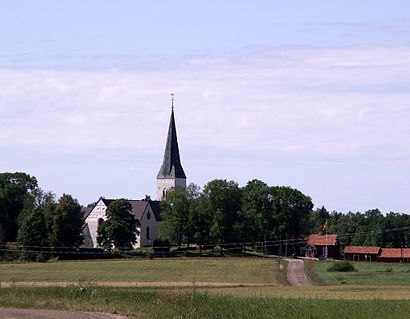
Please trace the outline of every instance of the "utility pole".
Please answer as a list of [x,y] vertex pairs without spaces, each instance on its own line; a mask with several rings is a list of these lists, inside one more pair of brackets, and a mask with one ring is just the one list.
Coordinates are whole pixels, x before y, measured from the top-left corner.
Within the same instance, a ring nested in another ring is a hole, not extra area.
[[280,273],[281,255],[282,257],[282,247],[281,234],[280,236],[280,249],[278,263],[278,269]]

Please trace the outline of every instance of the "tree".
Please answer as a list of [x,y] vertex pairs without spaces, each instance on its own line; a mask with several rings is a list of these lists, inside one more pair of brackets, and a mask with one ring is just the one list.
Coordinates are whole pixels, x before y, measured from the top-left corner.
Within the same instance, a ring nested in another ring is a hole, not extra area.
[[41,247],[48,246],[47,233],[45,224],[44,211],[43,207],[38,207],[33,210],[29,216],[27,216],[19,229],[17,240],[17,243],[21,246],[33,246]]
[[125,199],[120,199],[110,203],[106,212],[107,219],[101,223],[98,229],[98,235],[97,240],[99,245],[107,249],[110,249],[114,247],[121,249],[130,249],[137,241],[136,237],[139,233],[138,227],[140,227],[140,223],[131,213],[132,207],[129,201]]
[[326,209],[323,205],[321,208],[318,208],[310,213],[310,220],[309,225],[311,234],[312,233],[318,233],[323,230],[323,225],[324,227],[325,222],[328,222],[328,229],[330,226],[330,214]]
[[274,215],[273,217],[275,226],[271,236],[278,238],[284,235],[291,237],[297,237],[301,234],[305,234],[311,231],[308,227],[309,216],[313,206],[311,198],[303,194],[299,190],[283,186],[276,186],[274,187],[270,187],[270,196],[274,209]]
[[0,227],[4,241],[16,241],[18,230],[18,218],[24,207],[26,201],[31,192],[37,188],[37,182],[36,178],[24,173],[0,173]]
[[207,183],[204,188],[202,198],[204,209],[206,210],[210,223],[210,236],[213,241],[224,243],[233,242],[237,237],[234,231],[234,227],[233,226],[238,217],[238,213],[241,208],[241,191],[239,188],[237,183],[233,181],[221,180],[216,179]]
[[161,237],[169,239],[179,245],[181,244],[186,237],[189,224],[190,206],[190,202],[187,190],[177,186],[168,192],[161,202],[161,214],[163,221],[160,229]]
[[37,187],[27,195],[24,202],[24,206],[17,219],[17,227],[21,227],[26,217],[30,215],[33,210],[37,207],[42,207],[44,208],[47,204],[56,202],[55,195],[52,191],[47,192],[38,187]]
[[[37,252],[42,250],[44,247],[49,247],[48,237],[45,222],[44,211],[43,207],[39,206],[34,209],[25,219],[19,229],[18,234],[17,241],[18,245],[23,247],[24,257],[27,259],[36,259],[39,255]],[[29,252],[33,250],[36,251],[35,253]]]
[[51,246],[56,248],[61,247],[70,247],[79,246],[82,242],[82,237],[81,232],[83,223],[81,210],[81,206],[76,199],[75,199],[70,195],[64,193],[57,203],[51,202],[46,204],[44,210],[45,220],[45,224],[48,235],[49,242]]
[[268,185],[260,180],[255,179],[248,182],[246,186],[242,188],[242,208],[239,214],[239,219],[236,225],[237,232],[240,234],[242,241],[257,241],[266,240],[274,227],[274,222],[273,218],[274,208],[272,204],[272,197],[270,193],[270,189]]

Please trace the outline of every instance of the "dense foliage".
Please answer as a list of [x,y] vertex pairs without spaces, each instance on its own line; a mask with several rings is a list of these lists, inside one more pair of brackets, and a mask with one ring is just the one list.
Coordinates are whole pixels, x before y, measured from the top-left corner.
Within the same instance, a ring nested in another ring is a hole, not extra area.
[[37,182],[36,178],[24,173],[1,173],[0,176],[0,242],[12,242],[16,241],[19,226],[19,222],[23,219],[20,215],[24,215],[26,206],[30,203],[33,196],[33,192],[37,187]]
[[107,249],[110,249],[114,247],[124,249],[130,249],[136,242],[136,235],[140,233],[137,227],[140,227],[140,223],[131,213],[132,207],[129,201],[124,199],[120,199],[110,203],[106,212],[107,220],[101,222],[98,228],[98,235],[97,240],[99,245]]
[[290,187],[272,187],[259,180],[253,180],[241,189],[236,182],[224,180],[213,180],[206,184],[202,192],[193,184],[189,185],[187,189],[177,188],[167,194],[162,203],[162,216],[164,220],[161,229],[161,235],[172,240],[177,244],[186,243],[206,244],[211,243],[224,243],[264,241],[288,237],[293,237],[310,232],[307,227],[310,213],[313,207],[311,198]]
[[311,211],[310,220],[310,228],[314,234],[321,231],[326,220],[328,233],[338,234],[341,240],[342,247],[349,246],[374,246],[391,248],[410,247],[410,215],[406,214],[400,214],[392,212],[384,215],[377,209],[369,210],[364,213],[359,212],[355,213],[350,212],[346,214],[335,212],[329,213],[324,207]]
[[[64,194],[57,202],[53,193],[49,192],[45,192],[38,187],[36,178],[24,173],[0,173],[0,244],[6,242],[16,242],[22,249],[22,257],[25,259],[37,259],[38,255],[47,250],[49,258],[57,247],[71,247],[78,246],[82,241],[81,233],[83,221],[82,218],[81,207],[77,200],[70,195]],[[7,253],[2,249],[1,254]]]
[[[18,232],[17,243],[22,249],[24,259],[37,259],[40,255],[44,258],[51,257],[53,252],[60,248],[65,248],[78,247],[82,242],[82,237],[81,233],[83,220],[82,219],[81,207],[77,200],[64,193],[57,203],[53,194],[40,192],[43,198],[35,204],[33,210],[24,219]],[[47,251],[47,257],[42,255]]]
[[268,246],[276,250],[280,248],[271,241],[299,238],[303,235],[321,232],[326,221],[328,233],[338,234],[341,240],[342,247],[349,245],[378,246],[385,247],[410,247],[410,215],[390,212],[384,216],[379,210],[375,209],[369,211],[343,214],[338,212],[329,213],[324,207],[314,210],[311,198],[303,194],[299,190],[283,186],[270,186],[257,179],[248,182],[246,186],[240,188],[236,182],[224,180],[213,180],[206,184],[202,191],[195,184],[190,184],[187,189],[176,188],[167,193],[161,204],[164,222],[161,228],[161,237],[170,239],[174,244],[189,243],[201,244],[218,243],[271,242]]

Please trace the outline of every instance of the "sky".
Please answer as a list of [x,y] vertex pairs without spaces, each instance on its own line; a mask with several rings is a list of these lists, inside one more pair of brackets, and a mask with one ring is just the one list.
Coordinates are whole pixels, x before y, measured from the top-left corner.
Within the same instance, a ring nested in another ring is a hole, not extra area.
[[298,189],[312,198],[315,207],[346,213],[378,208],[382,212],[410,213],[410,1],[353,1],[237,1],[124,1],[25,1],[0,1],[0,171],[5,172],[21,171],[36,176],[42,189],[55,192],[60,197],[64,192],[73,195],[83,205],[94,202],[100,197],[141,199],[148,195],[155,199],[156,176],[162,162],[170,114],[170,92],[175,92],[175,113],[181,158],[188,182],[202,186],[216,178],[237,181],[241,187],[256,177],[272,186],[283,185]]

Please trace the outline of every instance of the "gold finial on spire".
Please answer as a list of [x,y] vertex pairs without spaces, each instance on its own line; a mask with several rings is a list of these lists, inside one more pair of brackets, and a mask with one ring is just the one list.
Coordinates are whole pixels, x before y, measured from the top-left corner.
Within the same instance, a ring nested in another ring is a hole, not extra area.
[[173,92],[169,93],[171,94],[171,101],[172,105],[171,103],[172,111],[174,108],[174,101],[175,101],[174,97],[174,93]]

